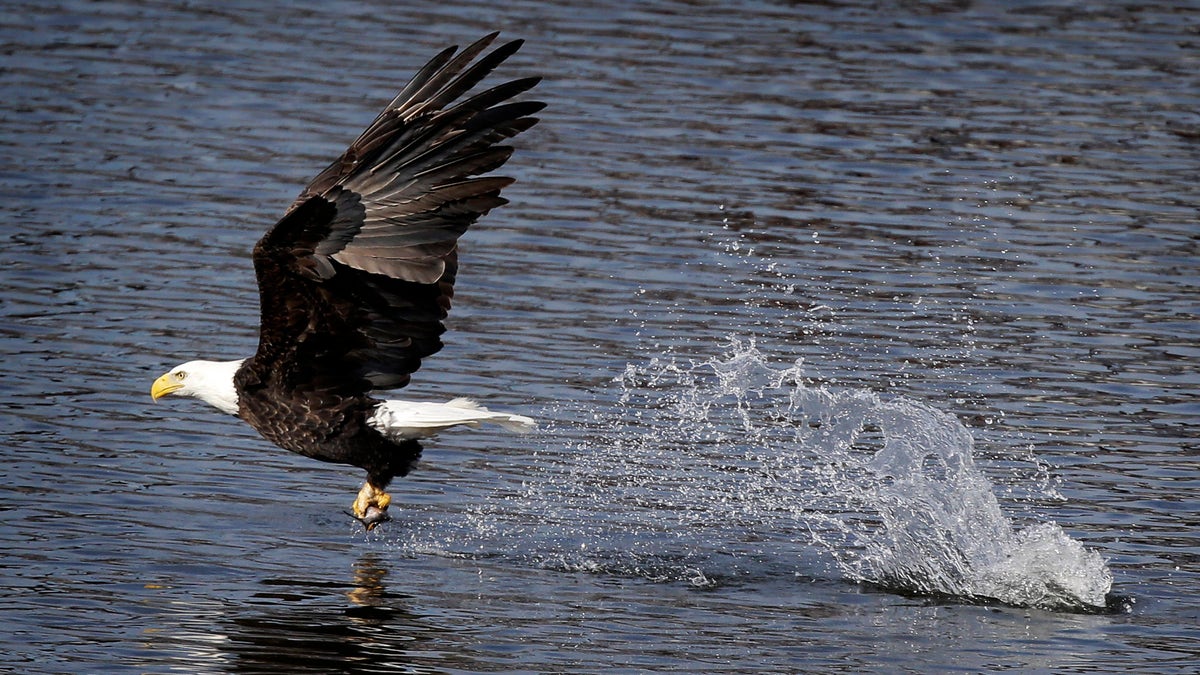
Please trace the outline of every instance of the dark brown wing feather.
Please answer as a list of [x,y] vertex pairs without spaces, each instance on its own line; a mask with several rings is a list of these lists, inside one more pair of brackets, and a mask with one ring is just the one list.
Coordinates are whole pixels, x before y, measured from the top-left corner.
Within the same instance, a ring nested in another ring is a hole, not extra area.
[[284,216],[257,244],[254,254],[262,311],[259,349],[238,374],[239,392],[266,388],[309,400],[306,405],[338,407],[347,397],[362,397],[370,390],[405,386],[423,358],[438,351],[455,280],[457,239],[479,216],[506,202],[498,194],[512,179],[479,176],[503,165],[512,149],[495,145],[533,126],[540,102],[505,102],[536,85],[538,78],[514,79],[462,101],[458,100],[520,46],[520,40],[503,45],[472,64],[496,37],[493,33],[456,55],[448,48],[422,68],[348,150],[308,185]]
[[416,441],[394,443],[367,424],[374,403],[369,391],[404,386],[423,358],[439,351],[457,270],[456,246],[459,236],[485,212],[506,202],[499,194],[510,178],[480,176],[503,165],[512,149],[497,144],[533,126],[540,102],[506,102],[537,84],[537,78],[518,79],[458,101],[522,44],[511,42],[474,61],[497,36],[492,33],[456,55],[454,47],[444,51],[423,67],[345,153],[312,181],[274,227],[257,244],[253,253],[262,306],[259,349],[235,374],[241,416],[271,442],[309,457],[365,467],[376,486],[408,471],[421,452]]

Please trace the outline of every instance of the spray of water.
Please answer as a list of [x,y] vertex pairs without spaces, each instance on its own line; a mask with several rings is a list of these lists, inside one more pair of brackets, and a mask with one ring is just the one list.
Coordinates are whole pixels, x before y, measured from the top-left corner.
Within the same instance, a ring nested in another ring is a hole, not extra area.
[[930,406],[903,397],[886,399],[863,389],[838,390],[805,384],[801,364],[774,365],[752,344],[734,343],[724,356],[700,362],[663,357],[629,367],[616,379],[617,405],[570,411],[576,422],[550,429],[544,437],[549,444],[522,487],[477,506],[459,543],[471,542],[477,553],[511,555],[548,568],[626,575],[709,586],[760,577],[836,575],[901,593],[1063,610],[1103,609],[1113,579],[1102,558],[1050,522],[1017,529],[1003,511],[989,480],[973,461],[973,436],[957,419]]

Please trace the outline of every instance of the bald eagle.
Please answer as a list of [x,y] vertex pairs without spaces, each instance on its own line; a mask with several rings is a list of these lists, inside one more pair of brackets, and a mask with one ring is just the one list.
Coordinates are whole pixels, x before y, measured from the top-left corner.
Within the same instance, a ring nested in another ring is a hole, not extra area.
[[493,32],[462,51],[448,47],[425,65],[339,158],[315,177],[252,251],[262,310],[259,343],[254,356],[232,361],[191,361],[171,369],[151,385],[154,400],[170,394],[196,397],[249,423],[266,439],[287,450],[320,460],[365,468],[368,476],[352,505],[353,514],[370,530],[387,519],[389,481],[410,472],[422,451],[418,440],[450,427],[494,422],[514,431],[533,429],[535,422],[526,416],[489,411],[464,398],[444,403],[380,400],[371,393],[405,386],[424,358],[438,352],[457,273],[457,239],[484,213],[507,202],[499,194],[513,179],[484,175],[504,165],[513,148],[498,144],[532,127],[543,102],[511,100],[538,84],[540,77],[518,78],[465,98],[479,82],[520,47],[523,41],[509,42],[480,57],[497,37]]

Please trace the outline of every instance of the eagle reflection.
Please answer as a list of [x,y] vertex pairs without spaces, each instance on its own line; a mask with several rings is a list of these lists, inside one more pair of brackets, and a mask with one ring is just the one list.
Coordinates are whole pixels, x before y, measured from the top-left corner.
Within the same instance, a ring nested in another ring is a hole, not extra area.
[[[384,609],[385,593],[384,580],[388,573],[388,569],[382,562],[376,554],[372,553],[363,556],[353,565],[353,575],[354,587],[346,593],[346,597],[357,607],[346,610],[348,615],[355,617],[364,612],[354,610],[375,610]],[[373,615],[373,611],[367,613]]]
[[425,654],[435,640],[444,643],[448,637],[445,628],[434,625],[405,607],[406,596],[389,591],[385,583],[389,570],[388,563],[374,553],[367,553],[355,562],[349,588],[342,582],[288,579],[263,580],[271,589],[254,594],[254,600],[245,607],[257,610],[234,618],[227,645],[232,672],[340,673],[439,672],[421,664],[417,654]]

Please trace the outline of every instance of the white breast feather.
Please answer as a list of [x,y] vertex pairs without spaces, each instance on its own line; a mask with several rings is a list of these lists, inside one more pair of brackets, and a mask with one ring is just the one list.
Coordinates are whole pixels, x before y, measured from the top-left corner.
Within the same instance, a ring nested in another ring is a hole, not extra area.
[[385,401],[377,406],[374,413],[368,422],[375,429],[395,440],[415,439],[431,436],[444,429],[462,425],[477,426],[482,422],[495,423],[510,431],[519,432],[529,432],[536,428],[536,422],[531,418],[519,415],[490,411],[468,399],[460,398],[443,403],[393,400]]

